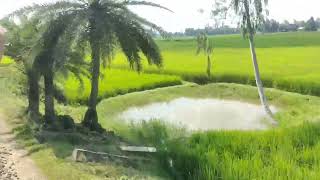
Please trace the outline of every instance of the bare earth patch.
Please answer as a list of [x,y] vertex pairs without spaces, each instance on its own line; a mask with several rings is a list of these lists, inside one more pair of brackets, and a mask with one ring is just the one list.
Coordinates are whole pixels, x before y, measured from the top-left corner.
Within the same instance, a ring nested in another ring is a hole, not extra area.
[[[237,101],[232,101],[213,99],[202,99],[180,98],[164,103],[155,103],[140,107],[132,107],[119,115],[120,119],[128,121],[139,122],[139,121],[162,120],[166,121],[171,124],[176,124],[184,126],[192,130],[260,130],[267,129],[272,122],[266,117],[266,114],[261,106]],[[275,107],[271,107],[272,111],[276,111]]]
[[22,149],[19,149],[15,141],[14,140],[14,136],[11,132],[10,127],[4,122],[3,117],[0,113],[0,179],[7,180],[15,180],[19,179],[24,180],[44,180],[46,179],[35,165],[33,161],[27,156],[28,152]]

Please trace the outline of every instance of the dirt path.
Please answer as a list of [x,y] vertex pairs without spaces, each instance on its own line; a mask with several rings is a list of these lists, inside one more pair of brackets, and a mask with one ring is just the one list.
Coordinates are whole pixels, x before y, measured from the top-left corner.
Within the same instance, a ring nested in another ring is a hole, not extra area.
[[6,124],[4,120],[4,116],[0,114],[0,179],[3,180],[44,180],[46,179],[35,165],[33,161],[27,156],[27,151],[18,148],[17,144],[14,140],[14,136],[11,132],[10,127]]

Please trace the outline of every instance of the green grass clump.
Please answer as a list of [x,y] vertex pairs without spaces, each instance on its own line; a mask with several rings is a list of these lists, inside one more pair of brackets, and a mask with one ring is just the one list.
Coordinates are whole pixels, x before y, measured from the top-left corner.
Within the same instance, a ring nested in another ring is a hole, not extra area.
[[[319,73],[320,65],[320,54],[318,53],[320,49],[320,32],[298,32],[294,33],[283,33],[256,35],[256,43],[258,59],[262,78],[265,86],[277,88],[288,91],[320,96],[320,77]],[[211,82],[228,82],[255,85],[255,80],[248,41],[244,39],[239,35],[229,35],[225,36],[215,36],[211,37],[215,47],[213,56],[212,75],[210,79],[206,76],[206,58],[202,55],[196,56],[196,39],[166,40],[161,40],[157,41],[162,51],[164,59],[164,68],[160,70],[153,67],[146,67],[144,71],[155,73],[179,75],[186,80],[196,82],[201,84]],[[122,54],[118,54],[113,67],[118,68],[127,68],[127,65]]]
[[[137,91],[147,90],[156,88],[169,86],[183,84],[180,78],[176,76],[166,75],[150,74],[142,73],[140,74],[136,72],[127,70],[107,69],[105,72],[104,77],[100,79],[99,95],[99,99],[110,97]],[[80,83],[74,76],[70,76],[67,80],[63,81],[64,93],[67,98],[68,102],[72,103],[79,102],[83,104],[86,103],[90,94],[90,81],[88,78],[84,78],[83,85],[82,87]]]
[[183,141],[172,141],[169,147],[168,157],[172,158],[173,162],[172,171],[176,177],[184,179],[317,179],[320,175],[319,171],[320,167],[320,124],[311,124],[307,123],[297,127],[288,129],[280,129],[261,132],[213,132],[199,133],[195,134]]

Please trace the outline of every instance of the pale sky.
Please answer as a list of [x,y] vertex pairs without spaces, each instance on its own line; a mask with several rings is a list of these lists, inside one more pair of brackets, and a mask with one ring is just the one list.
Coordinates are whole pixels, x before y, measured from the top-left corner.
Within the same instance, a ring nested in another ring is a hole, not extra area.
[[[165,30],[173,32],[182,32],[185,28],[189,27],[198,28],[202,28],[208,24],[213,24],[213,20],[210,17],[210,10],[212,9],[214,0],[148,0],[163,5],[174,11],[174,13],[172,13],[154,8],[148,7],[136,7],[132,9],[143,17],[148,19],[163,27]],[[268,8],[270,12],[269,18],[273,18],[279,20],[277,21],[282,21],[286,19],[293,22],[293,19],[300,20],[304,20],[308,19],[312,16],[316,17],[320,17],[320,0],[269,0],[269,4]],[[56,0],[1,0],[0,11],[0,18],[9,13],[26,5],[30,5],[34,3],[54,2]],[[202,15],[197,11],[200,9],[204,9],[205,13]]]

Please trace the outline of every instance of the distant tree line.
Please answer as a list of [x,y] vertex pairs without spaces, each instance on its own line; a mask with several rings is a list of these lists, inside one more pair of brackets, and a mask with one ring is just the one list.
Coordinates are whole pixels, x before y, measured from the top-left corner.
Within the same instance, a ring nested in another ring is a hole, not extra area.
[[[206,27],[201,29],[201,28],[196,29],[194,28],[186,28],[184,32],[167,32],[168,35],[172,37],[177,37],[192,36],[196,37],[197,36],[204,33],[208,35],[212,35],[229,34],[237,34],[241,32],[240,28],[235,28],[227,26],[219,27],[212,27],[208,26]],[[157,32],[151,29],[146,31],[148,32],[148,33],[155,37],[157,36],[161,36]]]
[[[320,18],[314,19],[316,18],[312,17],[309,20],[305,21],[300,21],[294,20],[291,24],[290,22],[286,20],[282,22],[279,22],[273,19],[267,19],[261,24],[259,28],[257,28],[257,31],[265,33],[285,32],[304,31],[317,31],[320,27]],[[239,34],[241,31],[241,29],[237,27],[232,27],[225,25],[221,27],[214,27],[208,26],[204,28],[186,28],[184,32],[169,32],[168,34],[172,36],[173,37],[194,36],[195,37],[202,33],[206,33],[208,35],[213,35],[234,34]],[[149,30],[148,33],[153,35],[154,36],[158,36],[157,32],[155,31]]]
[[200,34],[201,33],[206,33],[207,35],[211,35],[228,34],[236,34],[241,32],[240,28],[233,28],[228,26],[218,27],[212,27],[208,26],[203,29],[186,28],[184,33],[182,33],[186,36],[196,36]]
[[289,23],[289,21],[285,20],[285,21],[281,23],[273,19],[267,19],[259,29],[259,31],[268,33],[279,32],[285,32],[304,31],[317,31],[320,27],[320,18],[318,18],[315,20],[312,16],[309,20],[305,21],[300,21],[294,20],[294,22],[293,23]]

